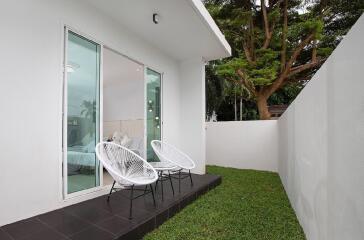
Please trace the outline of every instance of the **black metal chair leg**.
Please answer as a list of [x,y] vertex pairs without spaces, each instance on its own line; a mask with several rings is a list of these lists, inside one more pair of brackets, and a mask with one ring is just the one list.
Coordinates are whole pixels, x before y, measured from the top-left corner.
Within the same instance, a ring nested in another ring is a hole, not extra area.
[[181,169],[179,172],[179,193],[181,193]]
[[[164,200],[164,193],[163,182],[165,181],[162,180],[160,181],[161,185],[162,199],[163,202]],[[163,177],[163,170],[161,173],[161,177]]]
[[155,192],[157,192],[157,187],[159,182],[162,182],[159,180],[161,176],[160,171],[158,171],[157,175],[158,173],[158,178],[155,184]]
[[158,183],[159,180],[158,179],[155,183],[155,193],[157,191],[157,187]]
[[174,189],[171,176],[169,171],[168,170],[168,174],[171,186],[173,195],[175,194],[174,191]]
[[150,187],[153,199],[154,207],[156,207],[156,204],[154,195],[153,188],[152,184],[150,184]]
[[189,169],[189,175],[191,183],[191,188],[193,186],[193,182],[191,172]]
[[111,189],[107,198],[108,203],[110,198],[110,197],[114,188],[114,186],[116,182],[117,181],[114,181]]
[[131,221],[132,217],[132,207],[133,197],[134,185],[132,185],[130,191],[131,191],[130,194],[130,205],[129,218]]
[[148,185],[146,185],[144,190],[144,194],[146,194]]

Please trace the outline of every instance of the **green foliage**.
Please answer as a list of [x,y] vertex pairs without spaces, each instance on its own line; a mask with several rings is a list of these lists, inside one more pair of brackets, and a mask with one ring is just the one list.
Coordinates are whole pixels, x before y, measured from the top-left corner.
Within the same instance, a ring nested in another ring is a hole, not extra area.
[[206,112],[207,116],[211,116],[213,112],[217,110],[220,106],[224,99],[227,93],[225,88],[227,83],[226,83],[223,78],[219,77],[216,73],[215,65],[211,64],[206,66]]
[[268,240],[280,240],[305,239],[304,233],[299,223],[287,197],[279,177],[277,173],[251,170],[243,170],[211,166],[207,166],[208,173],[222,176],[222,184],[199,198],[154,231],[143,238],[146,240],[185,240],[193,240],[191,239],[208,240],[234,239],[245,240],[257,239]]
[[326,58],[331,55],[331,54],[333,50],[332,48],[328,47],[321,47],[323,48],[318,48],[317,52],[319,53],[317,54]]
[[277,22],[280,18],[281,17],[280,14],[280,8],[276,7],[271,11],[269,12],[268,17],[269,22]]
[[255,64],[251,64],[250,69],[248,69],[248,75],[251,80],[255,86],[263,86],[270,85],[277,77],[280,67],[280,62],[278,58],[278,52],[271,49],[260,49],[256,51],[256,60]]
[[323,24],[321,20],[313,18],[314,19],[309,19],[289,26],[288,35],[288,39],[292,41],[298,41],[302,39],[306,36],[312,33],[314,33],[315,39],[319,39],[318,40],[322,38]]
[[232,80],[239,81],[239,78],[236,73],[237,70],[243,68],[247,68],[249,65],[245,59],[239,58],[234,58],[218,66],[217,69],[216,73],[220,76],[225,78],[229,80]]
[[[273,29],[272,36],[268,49],[261,49],[265,39],[264,23],[262,19],[262,12],[258,1],[224,0],[203,0],[206,6],[231,45],[233,56],[229,59],[219,61],[215,67],[215,73],[223,81],[230,82],[224,85],[224,98],[220,103],[227,107],[234,95],[247,91],[246,87],[238,87],[237,84],[243,85],[241,79],[236,72],[240,68],[246,75],[246,81],[252,84],[258,91],[265,87],[269,87],[278,77],[281,69],[280,62],[281,58],[283,26],[282,5],[276,4],[272,7],[267,7],[270,30]],[[288,59],[301,41],[310,34],[314,34],[317,46],[317,54],[319,59],[327,58],[340,42],[343,37],[364,11],[364,0],[328,0],[324,1],[314,0],[288,0],[288,7],[287,55],[285,59]],[[318,70],[319,65],[291,77],[290,82],[295,82],[295,84],[290,83],[270,96],[269,103],[279,102],[283,104],[288,104],[294,99],[304,86],[305,81],[300,79],[309,79]],[[295,67],[307,63],[311,60],[313,44],[309,44],[304,49],[294,63]],[[254,38],[254,64],[248,61],[243,48],[244,42],[248,47],[252,47],[248,42]],[[256,111],[256,105],[252,101],[252,94],[244,94],[244,105],[251,107],[252,112]],[[218,107],[215,111],[230,115],[230,111],[222,111]],[[279,1],[268,1],[273,4]],[[214,98],[210,94],[209,99]]]
[[300,92],[303,88],[305,86],[301,83],[297,82],[293,82],[287,84],[281,89],[274,93],[272,95],[269,99],[269,105],[283,105],[290,104]]
[[230,79],[236,81],[240,81],[241,77],[236,74],[237,70],[243,69],[246,75],[246,80],[252,82],[254,86],[263,86],[271,84],[276,78],[279,72],[280,64],[278,57],[278,52],[271,49],[261,49],[256,51],[256,60],[254,63],[250,63],[243,57],[237,58],[233,58],[223,63],[217,67],[217,74],[223,78]]

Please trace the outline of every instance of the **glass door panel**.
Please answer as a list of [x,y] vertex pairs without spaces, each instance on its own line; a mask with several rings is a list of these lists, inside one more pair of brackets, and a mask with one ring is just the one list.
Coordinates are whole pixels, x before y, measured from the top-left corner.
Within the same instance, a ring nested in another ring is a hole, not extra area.
[[161,74],[152,70],[147,67],[146,74],[146,87],[147,95],[146,114],[147,136],[147,161],[159,161],[153,150],[150,144],[151,140],[161,140]]
[[100,116],[99,112],[100,100],[100,45],[93,42],[75,33],[68,31],[67,47],[66,51],[66,69],[67,73],[66,88],[67,96],[65,109],[67,125],[66,127],[67,137],[66,145],[67,149],[66,161],[67,165],[67,192],[68,194],[96,187],[100,185],[100,179],[99,162],[96,157],[95,152],[95,146],[100,137]]

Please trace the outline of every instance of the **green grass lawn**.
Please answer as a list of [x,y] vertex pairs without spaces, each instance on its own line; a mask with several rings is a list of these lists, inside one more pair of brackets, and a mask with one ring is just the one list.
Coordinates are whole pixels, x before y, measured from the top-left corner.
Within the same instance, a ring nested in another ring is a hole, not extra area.
[[251,170],[243,170],[211,166],[207,166],[208,173],[214,174],[222,176],[222,184],[207,193],[185,208],[157,229],[145,236],[145,240],[200,239],[234,239],[238,240],[243,239],[275,239],[279,240],[290,239],[305,239],[303,231],[289,202],[279,177],[277,173]]

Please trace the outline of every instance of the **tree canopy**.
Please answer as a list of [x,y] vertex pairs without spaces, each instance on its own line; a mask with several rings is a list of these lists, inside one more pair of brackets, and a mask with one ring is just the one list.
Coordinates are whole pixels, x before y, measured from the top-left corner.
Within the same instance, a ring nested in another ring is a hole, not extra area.
[[[207,78],[211,87],[215,81],[219,81],[219,103],[207,104],[209,111],[213,108],[219,107],[225,99],[235,97],[235,113],[236,111],[236,96],[246,102],[253,102],[257,107],[261,119],[269,119],[268,103],[284,99],[287,103],[291,102],[307,82],[332,52],[364,10],[364,1],[360,0],[353,1],[333,0],[312,1],[282,0],[255,1],[229,0],[206,0],[204,2],[213,17],[225,35],[232,48],[232,57],[224,60],[212,62],[208,68]],[[214,98],[208,88],[207,97],[208,101]],[[226,92],[225,88],[235,90]]]

